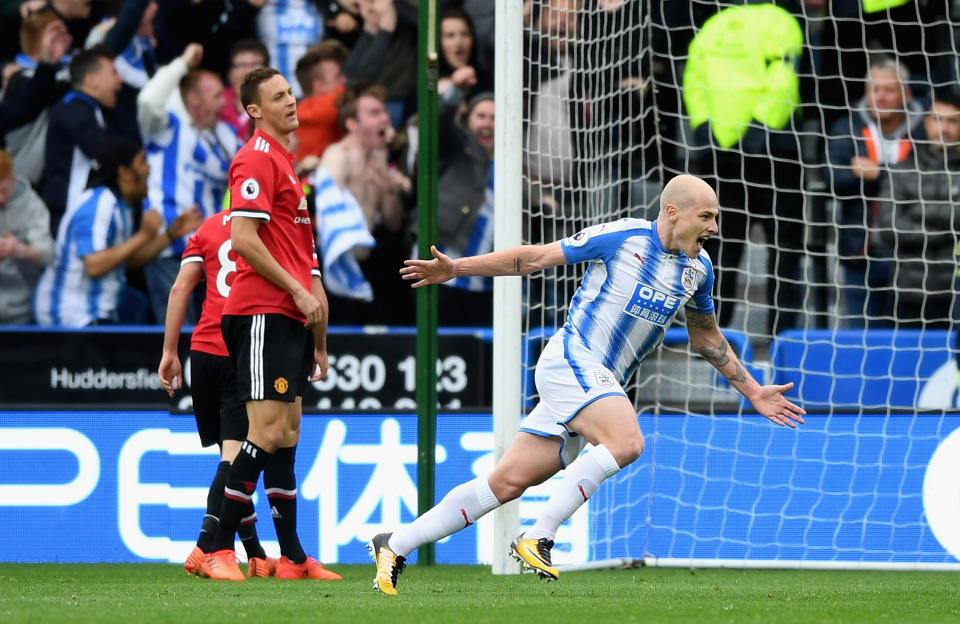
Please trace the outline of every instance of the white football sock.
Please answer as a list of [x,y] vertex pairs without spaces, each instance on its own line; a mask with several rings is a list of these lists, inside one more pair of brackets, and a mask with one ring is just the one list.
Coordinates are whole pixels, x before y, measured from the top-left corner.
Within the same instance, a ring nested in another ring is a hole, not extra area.
[[556,486],[537,521],[531,529],[525,532],[524,537],[537,539],[544,538],[553,540],[561,524],[574,514],[579,507],[594,494],[602,482],[619,471],[620,467],[611,453],[604,445],[597,445],[579,457],[565,469],[563,478]]
[[388,542],[388,546],[395,554],[405,556],[423,544],[437,541],[474,523],[482,516],[501,505],[493,493],[485,476],[457,486],[452,490],[436,505],[410,524],[401,527],[392,534]]

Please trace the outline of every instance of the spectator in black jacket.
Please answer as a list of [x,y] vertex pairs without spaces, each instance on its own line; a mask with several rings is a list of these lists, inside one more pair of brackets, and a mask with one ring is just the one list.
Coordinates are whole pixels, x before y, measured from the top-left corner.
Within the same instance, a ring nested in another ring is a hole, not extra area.
[[101,144],[115,139],[117,135],[107,128],[102,108],[113,108],[122,82],[113,64],[113,55],[107,48],[95,47],[76,54],[69,65],[72,89],[63,100],[52,107],[47,135],[45,164],[42,186],[42,196],[51,214],[51,230],[55,233],[65,212],[80,196],[87,185],[89,174],[94,165],[94,153]]
[[[438,202],[438,248],[453,258],[485,253],[493,250],[493,175],[494,95],[490,92],[480,92],[468,101],[465,123],[457,122],[455,115],[460,106],[466,84],[458,85],[454,83],[439,101]],[[446,283],[440,288],[439,323],[445,326],[492,326],[492,279],[481,277],[460,277]]]
[[827,138],[828,152],[828,174],[832,190],[840,203],[839,225],[837,235],[838,256],[842,270],[844,326],[853,328],[889,326],[892,313],[890,267],[890,249],[885,247],[875,234],[879,192],[887,170],[912,155],[912,129],[918,125],[922,115],[920,106],[911,97],[908,69],[890,57],[872,62],[867,78],[866,94],[849,112],[834,123]]
[[879,232],[884,241],[893,251],[893,281],[895,288],[895,322],[897,327],[935,329],[950,329],[955,294],[956,252],[960,227],[960,185],[956,182],[960,174],[960,91],[948,86],[935,93],[933,102],[923,121],[923,131],[916,140],[913,156],[893,166],[888,174],[889,189],[881,192],[882,200],[878,209]]
[[87,48],[101,44],[115,54],[114,63],[123,84],[117,98],[117,105],[111,110],[105,111],[107,124],[117,132],[137,142],[142,141],[137,123],[137,96],[140,90],[153,75],[158,67],[155,50],[156,42],[153,23],[158,10],[158,4],[153,0],[126,0],[117,9],[115,17],[105,21],[92,30],[85,44]]

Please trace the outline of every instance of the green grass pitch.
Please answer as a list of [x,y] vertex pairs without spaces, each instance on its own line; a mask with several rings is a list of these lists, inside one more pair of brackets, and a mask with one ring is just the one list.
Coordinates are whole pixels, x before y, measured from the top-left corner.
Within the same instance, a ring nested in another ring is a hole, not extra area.
[[383,596],[372,590],[372,565],[330,566],[344,574],[343,582],[249,580],[242,583],[218,582],[186,576],[180,566],[141,564],[0,564],[0,622],[10,624],[22,622],[175,623],[255,622],[264,624],[295,622],[485,623],[494,622],[551,623],[652,622],[754,622],[766,624],[813,622],[871,623],[882,622],[960,622],[960,574],[953,572],[907,572],[642,569],[562,573],[560,581],[546,584],[530,576],[492,576],[488,568],[475,566],[410,566],[400,579],[398,598]]

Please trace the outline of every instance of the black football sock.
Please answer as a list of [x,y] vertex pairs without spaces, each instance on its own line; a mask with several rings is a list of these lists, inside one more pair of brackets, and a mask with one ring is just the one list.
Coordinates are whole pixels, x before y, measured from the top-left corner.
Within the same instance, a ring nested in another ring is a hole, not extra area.
[[231,466],[226,481],[218,531],[213,546],[214,550],[234,549],[235,536],[241,520],[252,501],[252,496],[261,472],[272,456],[246,439],[241,445],[241,449]]
[[248,559],[255,558],[266,559],[266,554],[258,538],[256,527],[256,523],[257,517],[255,509],[251,501],[241,521],[237,532],[240,538]]
[[295,564],[303,563],[306,559],[296,529],[297,497],[294,463],[297,446],[277,449],[270,463],[264,468],[264,484],[270,505],[276,532],[282,554]]
[[227,461],[221,461],[208,491],[206,511],[203,520],[200,534],[197,540],[197,545],[205,554],[211,551],[219,524],[219,516],[222,505],[224,488],[231,463]]

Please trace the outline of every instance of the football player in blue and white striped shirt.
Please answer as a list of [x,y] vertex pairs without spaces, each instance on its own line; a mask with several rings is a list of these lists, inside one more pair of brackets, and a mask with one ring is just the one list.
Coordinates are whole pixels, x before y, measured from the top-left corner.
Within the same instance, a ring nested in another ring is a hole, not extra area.
[[[540,402],[521,425],[521,430],[489,476],[481,477],[452,489],[439,504],[410,524],[372,538],[370,548],[378,567],[374,585],[385,594],[396,594],[396,577],[403,568],[406,555],[424,543],[436,541],[476,522],[480,517],[565,468],[564,476],[535,525],[512,542],[512,554],[523,564],[547,580],[559,578],[550,558],[555,532],[608,478],[639,457],[645,446],[636,411],[622,387],[640,363],[662,342],[665,330],[683,308],[691,345],[742,393],[759,413],[780,426],[802,423],[805,411],[782,396],[793,384],[761,386],[743,366],[716,325],[712,296],[713,266],[702,244],[717,232],[718,200],[709,185],[694,176],[684,175],[673,179],[663,188],[657,221],[629,219],[593,226],[563,240],[545,245],[530,245],[454,260],[433,248],[434,260],[407,260],[401,274],[417,288],[466,275],[524,275],[553,265],[591,262],[573,298],[565,325],[550,340],[537,363],[535,377]],[[581,455],[587,441],[594,446]]]

